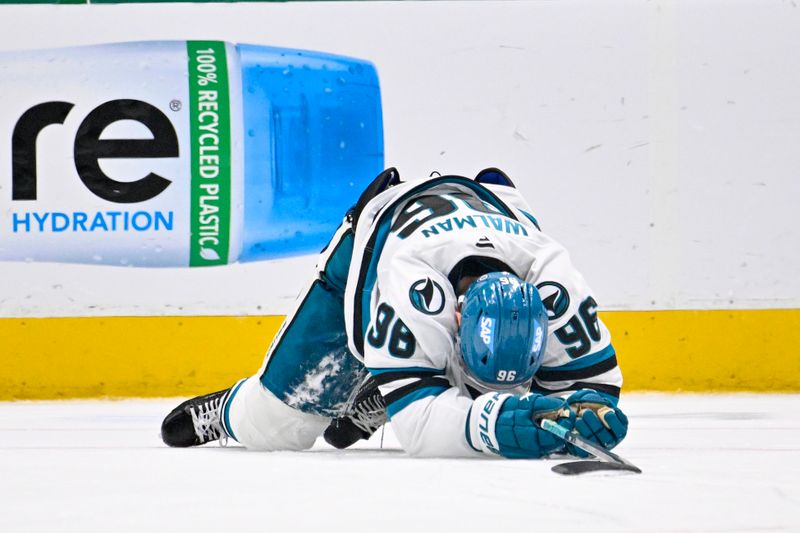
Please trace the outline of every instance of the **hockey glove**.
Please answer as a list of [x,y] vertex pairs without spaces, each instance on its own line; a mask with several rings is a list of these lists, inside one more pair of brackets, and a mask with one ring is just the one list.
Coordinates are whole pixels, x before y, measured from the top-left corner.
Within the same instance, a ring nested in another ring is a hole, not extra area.
[[536,394],[529,393],[521,397],[497,392],[489,392],[474,400],[467,419],[466,437],[471,446],[478,451],[508,458],[539,458],[564,449],[564,442],[554,435],[541,429],[538,423],[543,417],[555,420],[562,426],[573,429],[574,415],[569,409],[565,401],[559,398],[551,398]]
[[[607,449],[612,449],[623,440],[627,433],[628,425],[628,418],[612,400],[591,389],[583,389],[574,393],[567,398],[568,407],[576,414],[575,428],[584,438]],[[587,453],[567,443],[567,452],[580,457],[588,457]]]

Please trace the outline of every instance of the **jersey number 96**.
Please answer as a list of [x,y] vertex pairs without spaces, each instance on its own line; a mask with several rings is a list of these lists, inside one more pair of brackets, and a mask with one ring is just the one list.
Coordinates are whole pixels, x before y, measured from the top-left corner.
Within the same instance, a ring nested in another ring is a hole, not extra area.
[[383,347],[388,337],[388,350],[391,356],[401,358],[410,358],[414,353],[416,345],[416,339],[412,333],[399,317],[395,320],[395,311],[391,306],[385,303],[381,303],[378,307],[374,323],[369,329],[367,333],[367,340],[372,347],[379,349]]

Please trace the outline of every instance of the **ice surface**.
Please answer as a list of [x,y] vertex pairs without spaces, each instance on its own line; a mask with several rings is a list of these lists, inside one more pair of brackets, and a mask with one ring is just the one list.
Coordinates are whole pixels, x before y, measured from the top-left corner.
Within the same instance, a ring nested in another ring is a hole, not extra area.
[[0,402],[0,532],[194,532],[217,531],[300,532],[362,532],[492,531],[496,532],[601,531],[800,531],[800,395],[670,395],[626,394],[622,404],[631,419],[630,435],[616,451],[642,468],[645,474],[598,473],[566,478],[549,471],[556,461],[515,461],[484,459],[412,459],[402,453],[389,427],[380,450],[380,432],[354,450],[336,451],[321,441],[309,452],[260,453],[213,445],[183,450],[163,447],[158,434],[160,420],[178,400],[142,401]]

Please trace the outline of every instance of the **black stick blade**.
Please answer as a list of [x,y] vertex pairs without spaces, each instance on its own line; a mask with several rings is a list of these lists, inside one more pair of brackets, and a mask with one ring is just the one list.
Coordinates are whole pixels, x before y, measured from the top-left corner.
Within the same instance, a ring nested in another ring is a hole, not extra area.
[[563,475],[578,475],[591,472],[602,471],[625,471],[639,474],[642,473],[641,469],[631,464],[615,463],[604,462],[592,460],[584,460],[557,464],[551,468],[552,471]]

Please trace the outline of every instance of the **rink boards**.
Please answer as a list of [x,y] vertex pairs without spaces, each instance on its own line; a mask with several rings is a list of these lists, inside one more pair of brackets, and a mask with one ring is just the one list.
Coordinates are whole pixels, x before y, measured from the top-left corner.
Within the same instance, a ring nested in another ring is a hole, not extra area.
[[[246,317],[185,317],[113,317],[0,319],[0,338],[4,339],[5,370],[0,375],[0,400],[104,397],[159,397],[197,394],[230,386],[236,380],[257,371],[270,340],[280,325],[282,316]],[[800,310],[728,310],[724,311],[699,311],[605,312],[600,315],[610,329],[624,377],[625,391],[800,391],[800,363],[795,350],[800,343]]]
[[[396,165],[404,178],[427,176],[432,170],[469,176],[492,164],[508,172],[530,203],[543,229],[565,245],[591,287],[612,333],[627,390],[750,390],[799,391],[800,272],[800,225],[793,223],[800,193],[798,140],[800,133],[798,10],[787,2],[766,4],[752,0],[731,3],[619,1],[591,3],[566,0],[557,2],[317,2],[87,6],[1,6],[0,49],[4,52],[128,41],[203,39],[223,36],[237,42],[322,51],[370,60],[380,76],[387,165]],[[312,271],[314,256],[202,269],[156,269],[0,261],[0,398],[176,396],[229,386],[233,380],[256,371],[278,324]],[[67,125],[51,125],[40,135],[40,160],[54,143],[69,154],[72,144]],[[11,157],[0,157],[0,193],[10,194]],[[11,122],[2,148],[10,154]],[[80,124],[84,117],[75,110],[67,120]],[[158,105],[168,106],[175,97],[167,93]],[[53,102],[68,97],[55,91]]]

